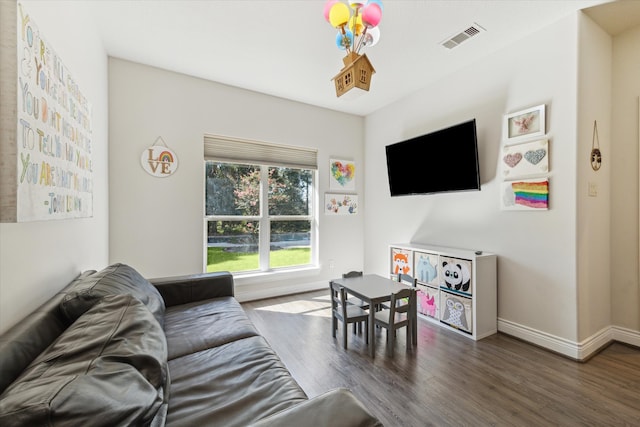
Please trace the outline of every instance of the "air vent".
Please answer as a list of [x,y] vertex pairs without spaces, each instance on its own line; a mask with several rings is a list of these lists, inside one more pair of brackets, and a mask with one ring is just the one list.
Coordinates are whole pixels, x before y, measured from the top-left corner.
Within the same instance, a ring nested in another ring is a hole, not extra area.
[[441,42],[441,45],[448,49],[452,49],[458,46],[462,43],[470,38],[475,36],[486,30],[475,22],[473,25]]

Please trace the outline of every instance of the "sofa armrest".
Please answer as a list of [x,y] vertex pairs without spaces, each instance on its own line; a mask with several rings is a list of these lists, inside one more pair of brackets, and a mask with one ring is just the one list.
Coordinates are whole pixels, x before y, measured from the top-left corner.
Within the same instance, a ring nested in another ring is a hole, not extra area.
[[166,306],[168,307],[192,302],[221,297],[234,296],[234,283],[232,274],[228,272],[216,272],[212,273],[208,273],[148,279],[158,290],[163,298]]
[[267,417],[250,426],[253,427],[288,427],[292,426],[301,427],[377,427],[383,425],[379,420],[369,413],[361,403],[347,388],[337,388],[314,398]]

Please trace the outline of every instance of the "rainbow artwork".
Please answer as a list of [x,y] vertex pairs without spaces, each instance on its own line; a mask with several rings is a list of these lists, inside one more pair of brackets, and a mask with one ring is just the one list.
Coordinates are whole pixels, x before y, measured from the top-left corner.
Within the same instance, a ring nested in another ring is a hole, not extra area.
[[527,210],[531,209],[540,210],[547,210],[549,205],[549,182],[547,178],[544,179],[517,181],[503,183],[503,191],[502,208],[508,210]]
[[158,155],[158,160],[161,162],[173,163],[174,162],[174,158],[172,153],[168,151],[164,150],[166,151],[161,152],[159,156]]

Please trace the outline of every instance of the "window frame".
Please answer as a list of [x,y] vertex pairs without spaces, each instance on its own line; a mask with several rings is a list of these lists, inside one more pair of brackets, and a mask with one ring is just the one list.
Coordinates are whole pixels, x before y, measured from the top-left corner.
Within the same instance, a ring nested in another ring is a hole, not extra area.
[[[244,216],[240,215],[206,215],[206,173],[203,196],[204,228],[203,226],[204,244],[203,271],[207,273],[208,231],[208,224],[212,221],[256,221],[259,225],[259,244],[258,248],[259,262],[258,270],[251,270],[232,272],[235,277],[242,277],[259,276],[318,269],[318,223],[319,219],[317,178],[318,170],[311,168],[287,166],[258,162],[254,163],[222,160],[204,159],[204,170],[206,171],[207,162],[233,164],[253,166],[260,168],[259,215]],[[308,170],[311,174],[309,214],[305,215],[269,215],[268,196],[269,189],[268,180],[268,172],[270,167]],[[301,265],[275,268],[270,268],[271,226],[271,221],[310,221],[310,263]]]

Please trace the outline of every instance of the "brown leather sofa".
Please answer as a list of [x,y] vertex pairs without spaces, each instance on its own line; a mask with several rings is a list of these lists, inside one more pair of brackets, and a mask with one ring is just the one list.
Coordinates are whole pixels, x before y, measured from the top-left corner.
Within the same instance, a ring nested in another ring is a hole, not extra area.
[[0,337],[0,426],[48,425],[57,426],[85,425],[98,426],[300,426],[382,426],[347,389],[336,389],[309,400],[266,341],[256,330],[234,297],[233,276],[227,272],[147,280],[131,267],[123,264],[114,264],[99,272],[91,271],[82,274],[52,298]]

